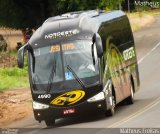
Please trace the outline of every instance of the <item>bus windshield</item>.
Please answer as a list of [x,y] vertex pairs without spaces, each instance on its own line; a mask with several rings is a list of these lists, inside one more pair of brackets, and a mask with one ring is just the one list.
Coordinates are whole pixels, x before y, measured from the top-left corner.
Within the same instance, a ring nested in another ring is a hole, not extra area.
[[[59,44],[55,44],[50,46],[45,47],[36,49],[34,50],[35,60],[35,69],[34,73],[32,73],[34,84],[44,84],[53,83],[53,88],[58,87],[57,89],[61,88],[70,89],[79,86],[79,84],[77,83],[72,71],[71,71],[66,67],[68,66],[72,69],[77,76],[85,85],[89,85],[94,84],[99,82],[99,66],[96,49],[94,46],[94,49],[95,65],[93,64],[92,51],[92,43],[91,41],[83,40],[78,40],[74,41],[71,41]],[[57,87],[58,85],[57,83],[61,84]],[[56,85],[55,87],[54,82]],[[64,85],[65,87],[62,86]]]

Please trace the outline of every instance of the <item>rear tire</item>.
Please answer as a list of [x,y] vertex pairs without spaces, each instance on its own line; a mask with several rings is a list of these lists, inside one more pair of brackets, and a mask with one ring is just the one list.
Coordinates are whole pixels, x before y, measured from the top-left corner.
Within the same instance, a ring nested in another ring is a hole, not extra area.
[[55,126],[55,119],[50,118],[52,119],[47,119],[46,118],[45,123],[47,127],[51,127]]
[[130,89],[131,95],[127,98],[126,102],[128,103],[126,104],[133,104],[134,102],[134,97],[133,84],[131,82],[131,88]]

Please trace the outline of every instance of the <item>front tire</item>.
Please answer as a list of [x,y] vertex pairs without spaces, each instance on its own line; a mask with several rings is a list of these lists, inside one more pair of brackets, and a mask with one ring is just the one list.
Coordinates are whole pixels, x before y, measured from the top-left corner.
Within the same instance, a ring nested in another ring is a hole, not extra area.
[[133,84],[131,82],[131,88],[130,89],[131,95],[127,98],[126,102],[128,103],[126,104],[133,104],[134,102],[134,97]]
[[116,104],[115,97],[112,92],[112,96],[110,98],[111,108],[110,109],[106,111],[105,115],[108,116],[113,116],[115,114],[115,110]]
[[51,127],[55,126],[55,119],[47,119],[46,118],[45,123],[47,127]]

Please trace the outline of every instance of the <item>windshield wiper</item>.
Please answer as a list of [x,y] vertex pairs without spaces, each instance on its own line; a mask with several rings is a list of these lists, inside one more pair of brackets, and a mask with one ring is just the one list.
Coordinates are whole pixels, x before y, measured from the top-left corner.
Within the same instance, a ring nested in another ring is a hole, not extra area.
[[82,80],[81,80],[73,70],[68,64],[67,66],[67,68],[70,72],[71,70],[71,72],[77,81],[81,86],[83,89],[86,89],[86,87]]
[[46,93],[49,93],[52,87],[52,83],[54,82],[52,82],[55,74],[56,72],[56,60],[54,60],[53,66],[50,74],[47,86]]

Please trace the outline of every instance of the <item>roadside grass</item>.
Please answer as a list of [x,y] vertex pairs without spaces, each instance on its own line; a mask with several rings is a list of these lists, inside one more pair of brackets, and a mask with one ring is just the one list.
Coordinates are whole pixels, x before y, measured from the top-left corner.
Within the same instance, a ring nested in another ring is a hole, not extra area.
[[[11,89],[25,88],[29,87],[28,73],[27,69],[28,70],[26,58],[25,58],[24,67],[23,69],[19,69],[16,64],[17,64],[16,61],[6,61],[5,60],[6,64],[11,65],[6,67],[1,67],[0,70],[0,91]],[[12,52],[7,52],[6,55],[7,56],[11,58],[15,57],[16,59],[17,55],[17,51],[10,51]],[[24,56],[26,57],[26,55]]]
[[145,11],[139,12],[127,13],[127,15],[130,21],[132,30],[134,32],[139,30],[148,24],[149,24],[154,21],[154,16],[156,15],[160,15],[160,10],[155,10],[151,11]]
[[153,10],[149,11],[144,12],[144,14],[153,15],[160,15],[160,10],[158,9],[156,10],[151,11]]
[[154,11],[145,11],[137,12],[127,13],[128,16],[135,17],[143,17],[147,15],[160,15],[160,10],[154,10],[156,11],[152,10]]
[[8,89],[22,88],[29,87],[28,76],[27,67],[23,68],[25,69],[20,69],[17,67],[14,67],[10,68],[0,68],[0,91]]

